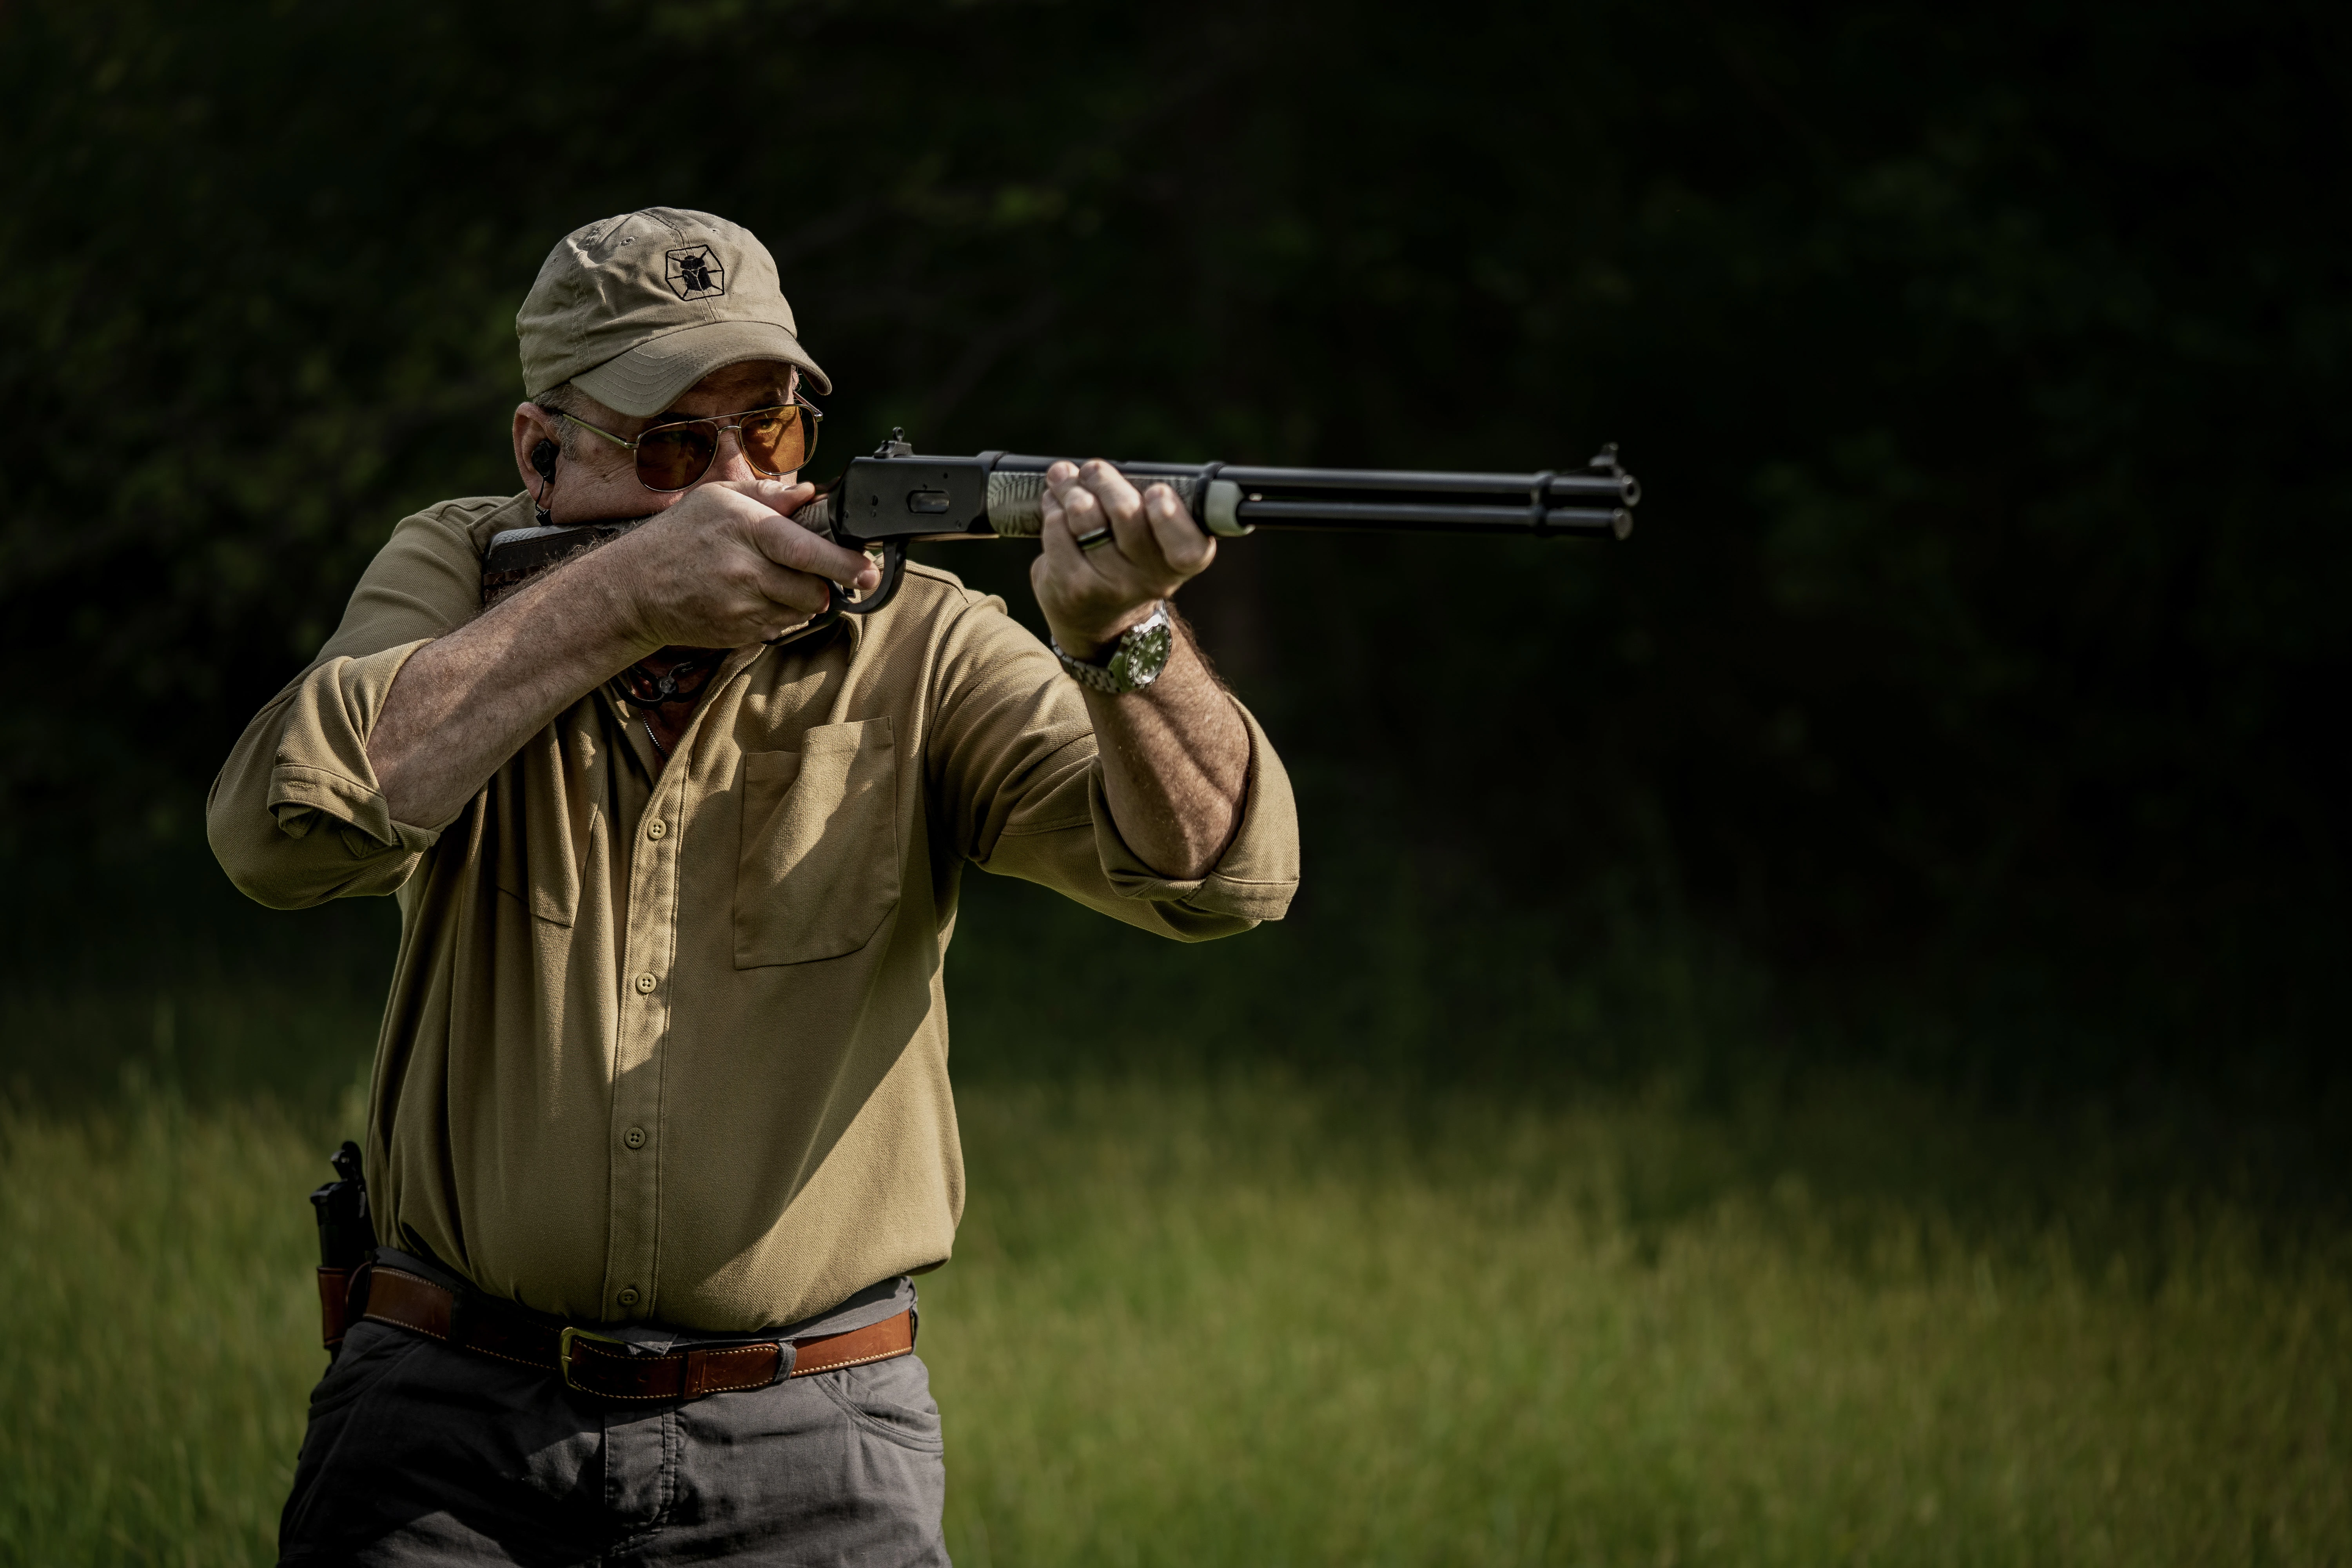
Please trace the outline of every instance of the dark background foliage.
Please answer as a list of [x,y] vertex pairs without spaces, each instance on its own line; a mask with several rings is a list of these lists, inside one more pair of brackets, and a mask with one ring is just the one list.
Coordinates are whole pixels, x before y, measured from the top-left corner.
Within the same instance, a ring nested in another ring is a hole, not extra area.
[[[546,6],[11,3],[0,7],[0,626],[19,698],[0,713],[0,780],[26,929],[110,931],[91,887],[201,888],[201,792],[247,714],[306,659],[395,519],[447,495],[511,491],[512,313],[550,244],[583,221],[657,202],[722,211],[769,241],[813,349],[834,373],[833,460],[904,423],[927,448],[1530,469],[1619,440],[1650,497],[1626,544],[1255,538],[1186,596],[1223,668],[1282,742],[1306,802],[1309,879],[1290,930],[1207,967],[1222,1010],[1192,1030],[1307,1058],[1636,1070],[1702,1036],[1788,1062],[1864,1058],[2011,1098],[2157,1095],[2301,1115],[2339,1091],[2347,768],[2341,731],[2352,478],[2340,454],[2352,310],[2343,224],[2352,23],[2321,4],[1351,5],[618,3]],[[1019,551],[971,545],[944,562],[1025,605]],[[1124,946],[1019,903],[1056,941]],[[1119,985],[1192,985],[1131,954]],[[992,970],[1018,964],[1021,940],[973,933]]]

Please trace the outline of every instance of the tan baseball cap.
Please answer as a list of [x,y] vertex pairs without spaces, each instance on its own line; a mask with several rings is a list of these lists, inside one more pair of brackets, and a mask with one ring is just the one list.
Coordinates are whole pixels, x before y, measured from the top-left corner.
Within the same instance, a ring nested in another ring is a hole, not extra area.
[[729,365],[767,359],[798,365],[821,391],[831,393],[831,381],[798,342],[795,321],[771,254],[748,229],[707,213],[656,206],[590,224],[568,236],[551,250],[516,318],[526,396],[535,396],[569,382],[622,414],[643,418],[662,412],[702,377]]

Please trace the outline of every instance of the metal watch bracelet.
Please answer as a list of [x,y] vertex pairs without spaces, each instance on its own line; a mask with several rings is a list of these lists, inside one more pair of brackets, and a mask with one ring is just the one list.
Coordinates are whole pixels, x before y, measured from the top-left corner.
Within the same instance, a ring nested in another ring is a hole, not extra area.
[[1076,659],[1055,642],[1050,645],[1066,673],[1084,686],[1113,696],[1147,689],[1160,677],[1172,650],[1173,628],[1165,600],[1154,606],[1150,616],[1121,635],[1108,659],[1100,664]]

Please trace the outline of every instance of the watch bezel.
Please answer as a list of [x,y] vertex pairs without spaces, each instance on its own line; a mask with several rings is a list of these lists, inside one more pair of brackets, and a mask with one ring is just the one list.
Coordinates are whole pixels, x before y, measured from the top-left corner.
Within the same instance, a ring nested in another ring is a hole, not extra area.
[[1150,615],[1121,634],[1107,659],[1100,663],[1077,659],[1049,638],[1049,645],[1066,673],[1082,685],[1115,696],[1146,689],[1159,679],[1173,651],[1173,625],[1167,601],[1157,602]]

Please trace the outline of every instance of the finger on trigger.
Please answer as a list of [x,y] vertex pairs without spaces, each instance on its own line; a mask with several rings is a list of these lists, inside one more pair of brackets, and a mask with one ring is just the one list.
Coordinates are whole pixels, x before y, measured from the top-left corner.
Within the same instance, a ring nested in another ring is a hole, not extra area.
[[868,577],[878,583],[878,573],[866,554],[833,543],[788,519],[772,517],[754,530],[761,552],[776,564],[803,573],[826,577],[846,585],[862,588],[873,585]]
[[819,614],[830,606],[835,590],[833,584],[823,577],[772,563],[759,573],[757,586],[761,595],[771,602],[806,614]]

